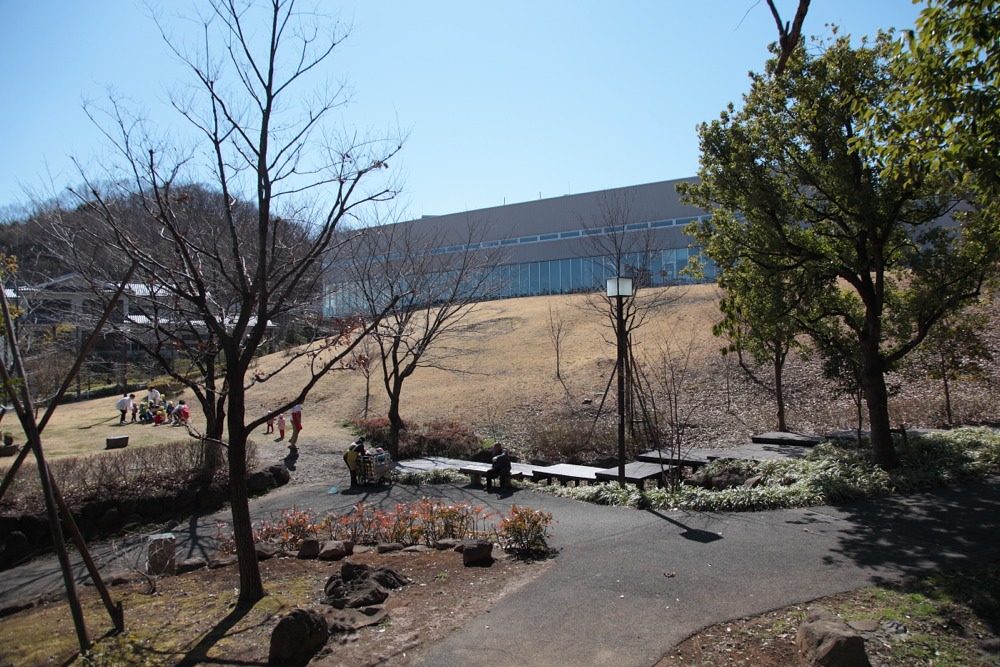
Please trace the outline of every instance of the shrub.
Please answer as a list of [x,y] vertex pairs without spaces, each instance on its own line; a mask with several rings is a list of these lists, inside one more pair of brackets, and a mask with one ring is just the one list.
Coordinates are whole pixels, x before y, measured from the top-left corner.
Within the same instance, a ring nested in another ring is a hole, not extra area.
[[[272,542],[286,548],[295,548],[304,537],[314,536],[319,538],[349,540],[358,544],[374,544],[382,542],[397,542],[408,545],[421,544],[432,545],[438,540],[446,537],[459,538],[482,538],[489,534],[487,524],[494,515],[483,508],[466,503],[449,504],[439,500],[425,498],[410,504],[399,503],[392,510],[382,510],[360,502],[346,514],[330,513],[320,519],[310,510],[292,510],[284,512],[279,516],[256,524],[254,530],[255,540]],[[231,536],[223,533],[220,525],[219,548],[224,553],[231,553],[235,546]]]
[[713,490],[684,485],[675,490],[659,489],[643,492],[630,485],[623,487],[617,483],[576,488],[558,487],[540,487],[558,495],[589,502],[641,508],[674,508],[698,511],[750,511],[811,506],[884,496],[903,491],[923,490],[960,480],[1000,472],[1000,434],[991,429],[967,428],[910,438],[910,448],[901,455],[902,466],[889,472],[871,464],[869,452],[849,444],[825,443],[816,447],[803,459],[779,459],[760,462],[721,460],[710,463],[705,468],[707,475],[730,471],[746,476],[761,476],[760,484],[753,488],[736,488]]
[[[436,421],[423,425],[416,423],[407,423],[406,430],[401,433],[398,454],[398,459],[416,458],[427,456],[441,456],[464,459],[468,458],[476,451],[484,447],[484,442],[469,425],[451,421]],[[351,421],[351,426],[358,433],[365,436],[372,446],[387,448],[389,443],[390,423],[386,417],[372,419]]]
[[614,425],[605,421],[599,421],[595,424],[591,419],[582,419],[577,415],[569,414],[536,421],[531,424],[531,431],[526,439],[529,449],[525,452],[527,459],[535,461],[557,461],[578,464],[590,464],[606,456],[610,449],[606,443],[616,442],[617,435]]
[[550,552],[547,540],[551,537],[548,530],[552,523],[553,516],[550,512],[521,507],[513,505],[507,515],[503,517],[495,531],[499,542],[505,550],[523,557],[549,556]]
[[[188,439],[176,442],[116,450],[93,455],[61,458],[50,461],[49,466],[64,498],[71,508],[96,500],[119,500],[153,496],[179,489],[192,479],[202,473],[204,461],[203,442]],[[3,499],[0,508],[6,514],[35,514],[43,512],[45,506],[37,471],[32,461],[25,461]],[[224,467],[215,473],[219,481],[226,481],[226,471]],[[248,448],[249,456],[253,459],[252,448]]]

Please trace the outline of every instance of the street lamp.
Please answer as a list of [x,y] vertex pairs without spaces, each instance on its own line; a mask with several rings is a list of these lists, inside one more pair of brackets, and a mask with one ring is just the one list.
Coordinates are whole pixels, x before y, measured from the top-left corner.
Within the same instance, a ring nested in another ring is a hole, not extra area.
[[607,296],[616,300],[616,324],[615,329],[617,345],[617,363],[616,367],[618,396],[617,406],[618,416],[618,456],[619,460],[618,473],[619,483],[625,485],[625,364],[627,335],[623,310],[623,299],[633,295],[633,280],[629,277],[616,276],[607,278]]

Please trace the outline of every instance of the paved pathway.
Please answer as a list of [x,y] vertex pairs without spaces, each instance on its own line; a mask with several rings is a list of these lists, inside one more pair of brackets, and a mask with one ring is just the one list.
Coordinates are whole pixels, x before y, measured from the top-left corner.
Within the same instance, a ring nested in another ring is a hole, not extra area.
[[[1000,529],[1000,476],[951,489],[842,506],[756,513],[716,514],[632,510],[584,504],[538,492],[518,491],[498,496],[460,485],[414,487],[399,485],[357,492],[344,489],[346,478],[337,462],[344,443],[317,444],[302,440],[293,483],[252,502],[254,517],[264,517],[293,506],[321,511],[346,508],[360,501],[387,507],[430,494],[453,500],[467,499],[504,512],[515,502],[552,511],[555,519],[553,546],[560,550],[554,566],[530,584],[509,595],[441,643],[418,651],[420,665],[650,665],[690,634],[707,625],[863,586],[881,580],[998,558],[995,537]],[[15,598],[62,586],[53,559],[41,559],[0,576],[0,605]],[[175,529],[183,558],[210,550],[217,521],[226,521],[226,512],[190,521]],[[96,549],[100,558],[110,559],[108,545]]]

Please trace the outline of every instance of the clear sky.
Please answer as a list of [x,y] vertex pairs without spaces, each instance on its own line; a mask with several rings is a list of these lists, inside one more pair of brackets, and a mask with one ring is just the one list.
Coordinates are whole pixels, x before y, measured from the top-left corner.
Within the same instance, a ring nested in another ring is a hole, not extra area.
[[[777,29],[764,0],[538,0],[527,2],[361,0],[322,3],[354,28],[330,64],[330,78],[348,80],[354,96],[344,112],[344,125],[378,132],[398,125],[410,134],[396,165],[406,189],[402,202],[409,217],[447,213],[695,175],[699,163],[695,125],[715,118],[729,101],[738,102],[748,85],[747,71],[761,71]],[[88,161],[101,152],[100,137],[81,108],[84,100],[102,101],[110,88],[145,108],[151,120],[168,128],[183,122],[165,103],[186,74],[167,52],[142,0],[0,0],[0,60],[4,65],[0,122],[0,208],[26,202],[25,190],[51,192],[79,183],[69,156]],[[872,35],[880,28],[911,28],[920,8],[908,0],[813,0],[803,29],[807,35],[828,34],[825,24],[835,23],[853,36]],[[160,0],[154,3],[170,15],[186,11],[189,0]],[[798,0],[776,0],[784,19],[791,20]]]

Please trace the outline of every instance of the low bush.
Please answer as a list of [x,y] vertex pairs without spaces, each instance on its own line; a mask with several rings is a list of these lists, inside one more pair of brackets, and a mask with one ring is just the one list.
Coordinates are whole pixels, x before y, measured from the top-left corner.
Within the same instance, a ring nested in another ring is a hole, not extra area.
[[607,457],[607,443],[615,442],[617,437],[615,427],[611,422],[582,419],[578,415],[568,414],[532,422],[526,440],[524,455],[527,460],[536,461],[562,462],[583,465],[590,465]]
[[[395,542],[407,545],[423,544],[430,546],[442,538],[484,538],[491,534],[489,525],[495,514],[481,507],[465,503],[448,503],[438,500],[424,498],[419,501],[407,504],[401,503],[388,510],[379,509],[364,503],[358,503],[351,511],[344,514],[330,513],[321,517],[311,510],[285,510],[278,516],[256,523],[253,530],[255,542],[271,542],[289,551],[297,549],[302,540],[308,537],[330,540],[349,540],[357,544],[371,544]],[[235,541],[220,525],[217,537],[219,549],[223,554],[235,552]]]
[[593,503],[643,508],[673,508],[697,511],[752,511],[821,505],[928,489],[954,482],[1000,472],[1000,433],[990,428],[965,428],[911,437],[907,448],[901,448],[901,467],[891,471],[886,471],[870,463],[868,451],[848,445],[825,443],[816,447],[803,459],[779,459],[760,462],[721,460],[710,463],[703,469],[707,475],[736,471],[747,477],[760,476],[759,484],[751,488],[740,487],[718,490],[682,485],[675,490],[659,489],[641,492],[633,485],[622,486],[617,483],[583,487],[539,487],[555,494]]
[[[407,423],[406,428],[401,434],[398,455],[399,460],[429,456],[440,456],[461,459],[467,459],[486,446],[485,441],[477,435],[470,426],[454,421],[436,421],[425,424]],[[359,435],[364,435],[370,446],[388,448],[390,429],[389,419],[383,418],[351,421],[350,425]]]
[[[484,539],[494,535],[503,548],[520,556],[537,557],[549,555],[548,542],[552,516],[549,512],[514,506],[505,517],[468,502],[450,503],[434,499],[425,498],[412,503],[399,503],[394,508],[383,510],[361,502],[344,515],[333,512],[321,517],[311,510],[292,509],[283,511],[278,515],[253,525],[254,542],[269,542],[289,551],[297,550],[303,539],[349,540],[357,544],[374,544],[392,542],[408,545],[424,544],[431,547],[440,539]],[[235,542],[227,527],[220,524],[216,539],[219,551],[224,554],[235,553]]]
[[[200,440],[187,439],[181,441],[109,451],[91,455],[55,459],[49,462],[49,467],[67,504],[73,509],[92,501],[137,499],[141,497],[152,497],[180,489],[193,479],[203,475],[204,445]],[[22,466],[0,503],[0,512],[7,515],[39,514],[46,511],[37,468],[29,458]],[[256,464],[255,446],[248,443],[248,466],[252,469]],[[215,472],[217,480],[223,481],[227,478],[226,466]]]
[[438,484],[462,483],[468,480],[468,476],[451,469],[443,469],[437,468],[426,471],[418,471],[402,473],[397,476],[396,481],[401,484],[416,486],[427,484],[433,485]]
[[510,512],[500,522],[495,531],[498,541],[505,550],[522,557],[546,557],[551,553],[547,542],[551,536],[548,530],[552,523],[553,517],[550,512],[512,505]]

